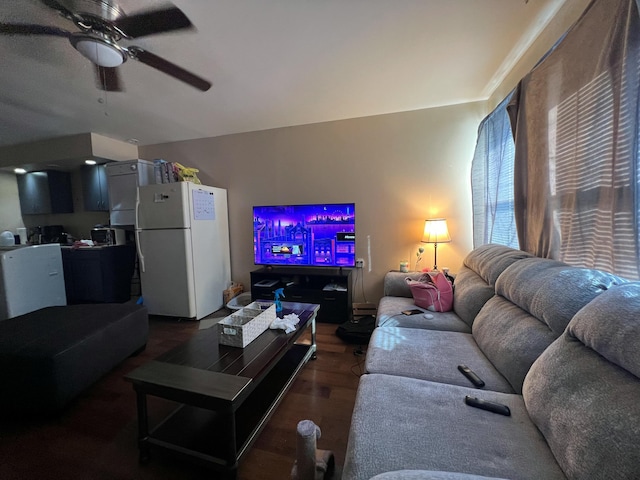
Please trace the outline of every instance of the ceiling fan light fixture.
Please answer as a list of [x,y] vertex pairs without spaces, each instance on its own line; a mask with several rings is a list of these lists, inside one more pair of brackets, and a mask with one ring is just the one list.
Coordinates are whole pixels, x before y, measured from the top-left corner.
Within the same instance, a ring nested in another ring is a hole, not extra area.
[[41,35],[66,38],[76,51],[93,63],[96,82],[99,89],[105,91],[122,91],[117,68],[131,58],[202,91],[208,91],[212,86],[210,82],[161,57],[139,47],[117,45],[121,39],[129,39],[182,30],[194,30],[193,24],[180,9],[171,4],[133,14],[127,15],[111,0],[39,0],[73,23],[81,31],[73,32],[52,26],[24,23],[0,23],[0,35]]
[[71,42],[75,49],[98,66],[111,68],[120,66],[126,59],[127,55],[121,48],[107,40],[91,36],[79,35],[71,37]]

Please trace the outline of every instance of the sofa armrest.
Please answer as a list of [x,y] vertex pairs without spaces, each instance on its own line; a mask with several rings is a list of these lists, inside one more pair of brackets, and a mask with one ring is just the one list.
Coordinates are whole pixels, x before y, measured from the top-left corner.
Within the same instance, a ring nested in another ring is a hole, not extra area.
[[406,282],[406,278],[410,278],[416,280],[420,278],[423,273],[421,272],[409,272],[409,273],[394,271],[390,271],[385,274],[384,281],[384,296],[391,296],[412,298],[411,290],[410,289]]

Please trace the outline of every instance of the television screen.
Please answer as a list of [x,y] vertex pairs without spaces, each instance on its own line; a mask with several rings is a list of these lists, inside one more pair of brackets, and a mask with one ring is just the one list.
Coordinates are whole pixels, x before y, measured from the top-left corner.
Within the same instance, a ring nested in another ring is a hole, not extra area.
[[253,238],[255,263],[261,265],[320,266],[343,267],[354,267],[356,258],[355,253],[355,204],[319,204],[275,206],[253,206]]

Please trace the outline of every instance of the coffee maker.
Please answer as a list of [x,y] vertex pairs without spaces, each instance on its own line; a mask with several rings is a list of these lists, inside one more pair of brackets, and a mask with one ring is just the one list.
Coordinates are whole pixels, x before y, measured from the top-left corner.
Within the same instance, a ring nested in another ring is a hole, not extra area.
[[67,236],[64,232],[64,226],[60,225],[49,225],[47,226],[42,226],[34,227],[30,236],[30,243],[35,244],[45,244],[54,243],[67,244]]

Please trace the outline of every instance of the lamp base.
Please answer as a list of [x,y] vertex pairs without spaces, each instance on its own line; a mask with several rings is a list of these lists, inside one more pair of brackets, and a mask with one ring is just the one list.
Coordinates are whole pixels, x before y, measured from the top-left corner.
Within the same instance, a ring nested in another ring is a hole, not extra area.
[[437,243],[434,243],[434,266],[433,270],[436,271],[438,271],[437,262]]

